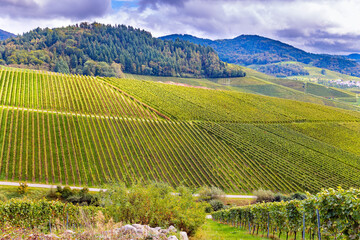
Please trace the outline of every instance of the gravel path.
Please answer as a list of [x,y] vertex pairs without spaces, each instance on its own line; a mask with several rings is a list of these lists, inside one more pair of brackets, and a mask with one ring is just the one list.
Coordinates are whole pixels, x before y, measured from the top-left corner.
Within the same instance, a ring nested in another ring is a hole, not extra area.
[[[42,188],[46,188],[48,189],[55,188],[58,186],[56,185],[38,184],[27,183],[27,184],[29,187]],[[19,186],[19,182],[0,182],[0,186]],[[105,190],[104,189],[96,188],[89,188],[89,191],[98,192],[101,190]],[[70,186],[71,189],[82,189],[82,187],[80,187]]]
[[[56,185],[38,184],[31,183],[27,183],[27,184],[29,187],[42,188],[46,188],[48,189],[55,188],[58,186]],[[246,195],[225,195],[226,198],[230,198],[247,199],[256,199],[256,196]],[[0,186],[19,186],[20,183],[18,182],[1,182],[0,180]],[[105,190],[107,189],[95,188],[89,188],[89,191],[95,192],[99,192],[101,190]],[[70,186],[71,189],[82,189],[82,187],[80,187]],[[198,196],[198,194],[194,194],[194,196]]]

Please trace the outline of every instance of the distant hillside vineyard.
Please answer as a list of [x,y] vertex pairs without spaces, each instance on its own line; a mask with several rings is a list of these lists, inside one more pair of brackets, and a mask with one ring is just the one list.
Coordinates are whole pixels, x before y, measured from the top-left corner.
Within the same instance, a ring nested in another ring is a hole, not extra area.
[[102,76],[121,76],[122,72],[137,74],[161,76],[204,77],[238,77],[245,76],[244,72],[239,69],[230,68],[220,60],[217,54],[212,48],[201,46],[184,41],[165,41],[153,38],[149,32],[122,25],[110,25],[81,23],[76,25],[63,28],[51,29],[47,28],[43,29],[39,28],[24,34],[18,37],[6,40],[0,44],[0,64],[14,66],[25,66],[29,68],[48,70],[57,72],[66,73]]
[[314,104],[225,90],[217,90],[187,87],[155,82],[127,79],[95,77],[3,68],[0,73],[0,180],[88,186],[94,186],[121,181],[129,184],[137,182],[160,181],[176,186],[183,185],[192,187],[217,186],[229,192],[249,192],[261,188],[284,192],[305,191],[316,192],[325,187],[360,187],[360,155],[359,151],[360,113]]

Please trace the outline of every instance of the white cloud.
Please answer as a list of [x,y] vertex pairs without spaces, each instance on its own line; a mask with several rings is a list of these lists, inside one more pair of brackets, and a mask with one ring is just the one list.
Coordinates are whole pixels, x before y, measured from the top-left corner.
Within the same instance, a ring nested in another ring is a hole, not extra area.
[[[95,21],[112,24],[123,24],[130,25],[150,31],[155,37],[175,33],[185,33],[213,39],[224,38],[231,38],[243,34],[256,34],[281,40],[310,51],[326,51],[320,47],[322,42],[326,43],[328,48],[334,47],[328,51],[341,52],[360,48],[354,40],[360,36],[360,5],[357,0],[320,0],[316,1],[308,0],[294,0],[290,1],[280,0],[226,0],[222,1],[208,0],[187,0],[183,1],[165,0],[124,0],[119,2],[138,2],[138,6],[131,4],[108,12],[105,7],[97,18],[95,14],[85,15],[86,11],[80,12],[76,20],[77,11],[66,13],[73,0],[65,0],[60,2],[67,6],[57,11],[61,14],[53,13],[50,18],[36,20],[30,16],[26,19],[13,17],[7,17],[3,14],[0,15],[0,28],[15,33],[21,33],[32,29],[38,26],[45,27],[54,27],[72,24],[80,20]],[[0,1],[14,4],[25,3],[30,4],[36,1],[37,5],[46,6],[48,0],[0,0]],[[99,4],[99,0],[90,0]],[[79,0],[85,4],[85,0]],[[0,4],[0,14],[2,9]]]

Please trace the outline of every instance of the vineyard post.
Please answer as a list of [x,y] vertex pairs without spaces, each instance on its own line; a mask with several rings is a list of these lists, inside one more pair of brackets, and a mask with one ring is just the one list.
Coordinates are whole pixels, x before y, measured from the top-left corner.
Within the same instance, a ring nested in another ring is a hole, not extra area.
[[67,211],[66,222],[66,229],[68,229],[68,213]]
[[49,224],[50,234],[51,232],[51,218],[49,218]]
[[270,216],[268,212],[267,225],[267,238],[269,238],[269,234],[270,222]]
[[303,214],[303,228],[302,239],[305,240],[305,211]]
[[316,209],[317,218],[318,226],[318,239],[321,240],[320,224],[320,216],[319,211],[320,210]]

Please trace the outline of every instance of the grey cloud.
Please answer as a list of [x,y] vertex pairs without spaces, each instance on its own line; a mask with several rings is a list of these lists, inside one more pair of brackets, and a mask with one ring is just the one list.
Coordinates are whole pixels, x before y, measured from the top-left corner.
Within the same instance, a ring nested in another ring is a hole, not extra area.
[[342,53],[346,53],[359,52],[360,48],[360,35],[352,34],[335,34],[329,33],[325,31],[319,31],[312,34],[307,38],[302,40],[306,43],[304,45],[321,52]]
[[110,8],[111,4],[111,0],[48,0],[43,4],[39,4],[32,0],[0,0],[0,16],[7,16],[13,19],[21,18],[42,19],[47,19],[51,18],[64,17],[79,20],[84,19],[90,17],[97,17],[102,16],[107,13]]
[[321,27],[308,26],[307,29],[305,26],[299,29],[293,28],[284,29],[276,31],[275,35],[285,41],[289,41],[301,42],[304,46],[317,52],[342,53],[359,52],[360,48],[360,35],[354,34],[345,34],[331,33],[322,29],[326,29],[325,25]]
[[140,10],[143,10],[149,7],[154,9],[158,9],[159,6],[164,5],[168,5],[178,7],[183,7],[185,3],[186,2],[190,0],[140,0],[139,2]]
[[[360,47],[359,45],[355,43],[355,44],[351,41],[331,41],[320,39],[316,40],[310,40],[305,43],[305,45],[313,49],[315,49],[319,52],[330,53],[342,53],[340,54],[348,53],[359,52]],[[359,39],[360,41],[360,36]]]
[[305,33],[302,30],[294,28],[286,28],[288,29],[283,29],[276,31],[276,35],[277,35],[282,38],[293,38],[304,37]]

